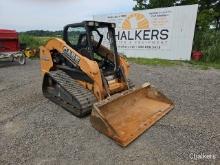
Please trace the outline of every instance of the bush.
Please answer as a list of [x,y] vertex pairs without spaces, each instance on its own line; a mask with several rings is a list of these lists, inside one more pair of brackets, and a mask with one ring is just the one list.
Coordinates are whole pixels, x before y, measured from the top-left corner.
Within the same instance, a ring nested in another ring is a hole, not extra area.
[[204,56],[203,55],[202,61],[205,62],[220,63],[220,32],[218,31],[206,31],[204,32],[200,31],[196,31],[194,39],[194,43],[193,48],[194,50],[198,50],[202,51]]
[[47,42],[49,38],[46,39],[42,37],[35,37],[30,35],[24,34],[20,34],[19,37],[20,43],[24,43],[28,46],[26,47],[33,48],[38,48],[43,45]]

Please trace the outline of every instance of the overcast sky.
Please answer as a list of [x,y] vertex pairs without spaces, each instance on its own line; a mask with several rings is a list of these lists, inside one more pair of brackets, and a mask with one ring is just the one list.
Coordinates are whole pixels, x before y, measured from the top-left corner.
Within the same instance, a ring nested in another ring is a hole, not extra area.
[[43,29],[44,30],[62,30],[63,26],[69,23],[79,22],[87,19],[92,19],[93,14],[94,15],[104,14],[133,11],[131,10],[135,3],[131,0],[0,0],[0,29],[4,28],[13,29],[18,31],[35,30]]

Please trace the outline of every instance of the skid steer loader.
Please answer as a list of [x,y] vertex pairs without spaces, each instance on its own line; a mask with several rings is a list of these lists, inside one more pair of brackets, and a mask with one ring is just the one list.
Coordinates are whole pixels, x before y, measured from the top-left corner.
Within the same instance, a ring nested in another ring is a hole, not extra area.
[[44,96],[78,117],[82,117],[91,113],[90,119],[92,126],[102,133],[113,139],[122,146],[126,146],[168,112],[174,107],[173,102],[149,84],[145,83],[142,87],[134,88],[131,81],[128,79],[129,71],[129,65],[124,57],[118,54],[115,37],[115,24],[113,23],[90,21],[85,21],[81,23],[71,24],[64,27],[63,36],[63,40],[57,38],[49,40],[46,45],[40,47],[40,51],[41,69],[43,77],[43,81],[42,88]]

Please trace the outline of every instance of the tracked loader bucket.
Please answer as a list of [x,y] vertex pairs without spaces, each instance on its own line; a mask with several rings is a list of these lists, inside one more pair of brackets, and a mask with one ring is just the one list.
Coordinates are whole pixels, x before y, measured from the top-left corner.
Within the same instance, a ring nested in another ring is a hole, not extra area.
[[100,102],[94,104],[91,116],[91,120],[92,126],[102,133],[109,137],[113,139],[122,146],[126,146],[134,140],[147,129],[153,125],[157,121],[172,109],[174,106],[171,100],[170,100],[164,95],[157,90],[149,84],[145,84],[142,88],[129,90],[123,92],[117,95],[115,95]]

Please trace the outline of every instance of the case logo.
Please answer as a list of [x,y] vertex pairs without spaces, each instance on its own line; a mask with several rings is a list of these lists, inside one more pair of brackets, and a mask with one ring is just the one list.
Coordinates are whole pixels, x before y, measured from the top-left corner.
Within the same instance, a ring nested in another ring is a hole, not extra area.
[[78,66],[80,61],[80,56],[79,58],[76,54],[66,47],[63,48],[63,53],[64,57],[66,57],[69,61],[70,59],[70,63],[71,62],[75,65],[73,66]]

